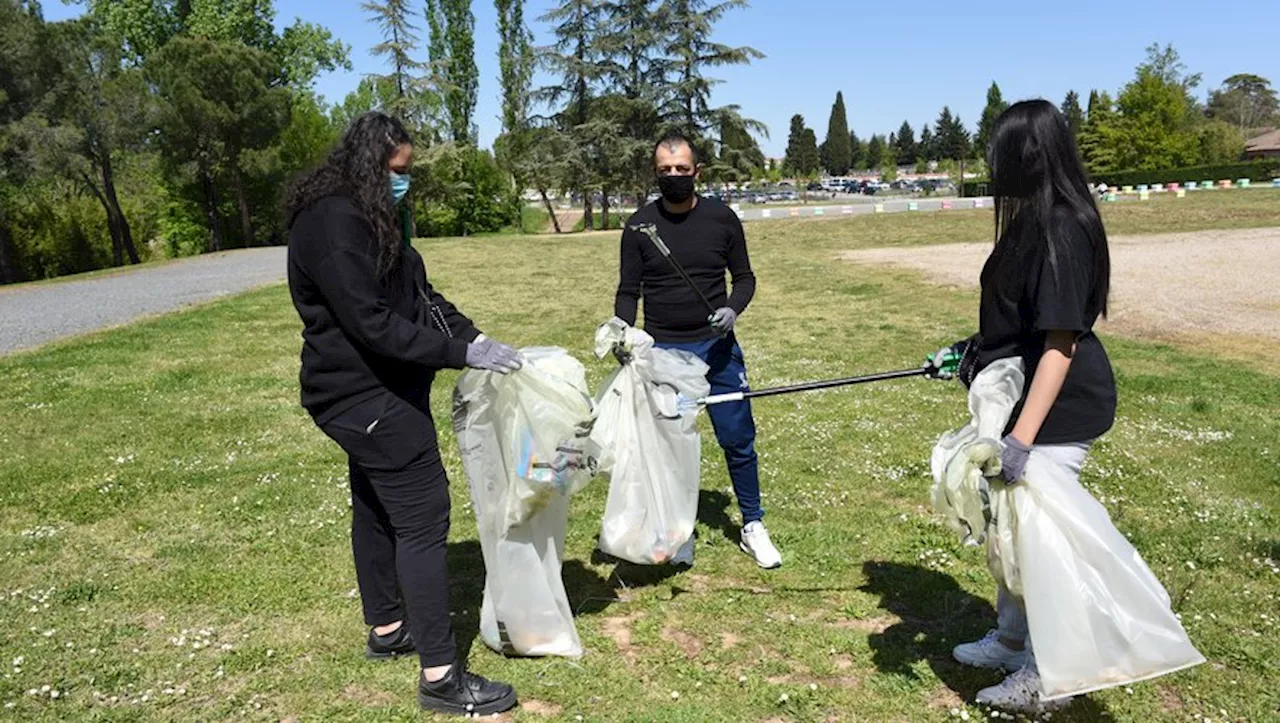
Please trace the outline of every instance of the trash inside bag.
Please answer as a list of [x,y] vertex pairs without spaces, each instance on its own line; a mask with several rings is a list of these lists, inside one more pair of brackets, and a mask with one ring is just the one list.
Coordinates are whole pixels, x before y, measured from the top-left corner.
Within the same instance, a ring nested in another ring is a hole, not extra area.
[[708,396],[710,389],[706,377],[708,366],[689,352],[653,348],[653,337],[616,319],[597,329],[596,354],[602,359],[619,343],[631,358],[604,385],[596,400],[597,418],[591,437],[600,447],[600,470],[610,475],[611,482],[598,545],[603,553],[637,564],[661,564],[669,561],[692,536],[696,516],[700,475],[700,441],[696,423],[697,407],[686,402]]
[[1174,615],[1167,592],[1123,534],[1116,529],[1105,508],[1083,488],[1073,474],[1033,448],[1021,482],[1007,486],[999,477],[999,438],[1023,392],[1024,374],[1020,358],[996,361],[977,376],[970,390],[969,404],[973,419],[964,428],[944,435],[933,451],[934,504],[966,543],[987,543],[989,569],[1024,605],[1044,699],[1048,701],[1157,677],[1205,662]]
[[583,651],[560,575],[570,496],[594,477],[597,451],[590,437],[594,414],[582,365],[560,348],[529,348],[521,351],[525,367],[508,375],[470,370],[460,377],[454,393],[453,421],[475,511],[486,571],[480,633],[487,646],[507,655],[579,657]]

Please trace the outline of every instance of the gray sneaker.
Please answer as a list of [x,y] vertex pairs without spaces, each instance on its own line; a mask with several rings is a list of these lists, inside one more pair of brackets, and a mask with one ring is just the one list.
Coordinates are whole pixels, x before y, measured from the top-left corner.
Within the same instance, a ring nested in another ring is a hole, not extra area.
[[977,641],[956,646],[953,651],[953,657],[959,662],[970,666],[989,669],[1001,669],[1011,673],[1020,670],[1027,664],[1029,657],[1026,650],[1014,650],[1001,643],[998,630],[990,630],[983,638]]
[[1030,715],[1037,715],[1062,709],[1070,704],[1072,698],[1065,698],[1047,702],[1041,702],[1041,681],[1035,663],[1031,662],[1016,672],[1009,675],[1000,684],[979,691],[976,697],[977,703],[1002,710]]

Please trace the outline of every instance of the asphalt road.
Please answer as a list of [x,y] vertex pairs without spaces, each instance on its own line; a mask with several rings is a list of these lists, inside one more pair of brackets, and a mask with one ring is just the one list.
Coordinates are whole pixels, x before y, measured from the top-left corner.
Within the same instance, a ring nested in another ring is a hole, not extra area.
[[0,289],[0,355],[34,347],[57,339],[126,323],[148,316],[164,313],[284,280],[286,251],[284,246],[238,250],[199,256],[164,264],[148,265],[114,274]]

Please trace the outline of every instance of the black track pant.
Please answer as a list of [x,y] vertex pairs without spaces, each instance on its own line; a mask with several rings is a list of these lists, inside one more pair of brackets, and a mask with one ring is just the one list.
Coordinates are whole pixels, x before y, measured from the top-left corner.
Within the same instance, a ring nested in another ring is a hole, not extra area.
[[426,400],[415,405],[387,391],[345,410],[320,428],[348,453],[353,512],[352,545],[366,624],[377,626],[407,618],[423,668],[451,664],[457,656],[451,626],[446,557],[450,510],[447,476],[439,454],[437,437]]

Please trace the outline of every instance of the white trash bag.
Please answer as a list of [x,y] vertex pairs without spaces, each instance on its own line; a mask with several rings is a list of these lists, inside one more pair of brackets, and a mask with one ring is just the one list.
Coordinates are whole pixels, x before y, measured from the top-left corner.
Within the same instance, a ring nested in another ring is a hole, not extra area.
[[970,390],[969,405],[974,418],[966,427],[943,436],[933,451],[934,503],[966,542],[987,541],[989,566],[994,576],[1023,601],[1028,619],[1030,639],[1040,676],[1042,699],[1048,701],[1141,681],[1197,665],[1206,660],[1194,647],[1173,612],[1167,592],[1123,534],[1115,528],[1106,510],[1070,474],[1033,449],[1021,482],[1007,486],[999,476],[999,438],[1023,392],[1024,374],[1021,359],[997,360],[977,376]]
[[490,648],[508,655],[577,657],[583,652],[561,577],[562,560],[570,496],[584,486],[595,474],[595,448],[589,437],[594,416],[582,365],[561,348],[529,348],[521,351],[525,367],[508,375],[472,370],[463,374],[455,387],[453,419],[477,521],[486,572],[480,627],[481,637]]
[[608,380],[597,397],[597,420],[591,437],[600,447],[600,470],[610,475],[611,482],[599,540],[600,551],[635,564],[667,563],[692,536],[697,510],[700,475],[700,440],[696,423],[698,408],[691,402],[709,395],[708,366],[692,353],[654,348],[654,339],[644,332],[615,319],[597,329],[595,352],[600,359],[609,354],[615,343],[621,342],[632,358]]

